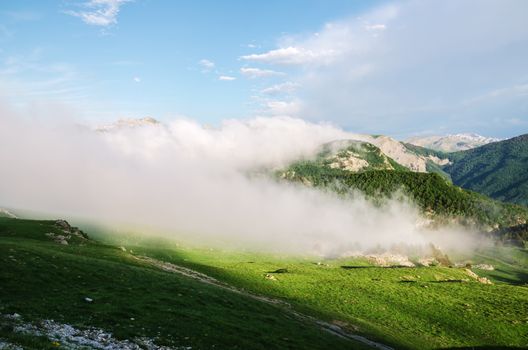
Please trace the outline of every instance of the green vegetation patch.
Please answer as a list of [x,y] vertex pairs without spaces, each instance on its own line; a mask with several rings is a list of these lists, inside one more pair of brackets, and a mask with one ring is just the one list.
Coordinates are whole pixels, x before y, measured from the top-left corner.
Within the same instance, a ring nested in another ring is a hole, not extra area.
[[[190,346],[194,349],[289,349],[362,348],[358,344],[332,335],[309,323],[301,322],[279,308],[250,298],[173,273],[166,272],[137,260],[132,254],[116,247],[98,243],[92,240],[86,240],[80,244],[62,245],[44,235],[56,229],[56,221],[32,221],[0,218],[0,315],[18,313],[27,321],[50,319],[82,328],[97,327],[110,332],[119,339],[129,339],[143,336],[155,339],[156,343],[177,346]],[[0,337],[21,344],[26,348],[42,349],[43,339],[16,335],[5,324],[0,330]]]
[[[303,257],[295,258],[265,254],[193,249],[170,249],[146,250],[141,252],[198,270],[228,283],[256,293],[267,295],[287,301],[297,309],[328,321],[338,322],[370,337],[399,348],[423,349],[457,347],[502,346],[527,346],[528,341],[528,279],[511,283],[497,275],[493,285],[480,283],[468,274],[466,267],[456,268],[440,267],[380,267],[369,264],[362,258],[319,260],[313,257]],[[518,256],[515,268],[500,264],[495,260],[498,270],[504,269],[510,277],[528,268],[519,257],[528,258],[528,251],[514,248]],[[478,256],[480,260],[488,261],[486,255],[496,253],[489,251]],[[273,279],[269,279],[270,272],[282,271],[287,273],[273,273]],[[472,269],[480,276],[483,270]]]
[[456,185],[485,194],[493,198],[500,200],[524,205],[528,205],[528,134],[507,140],[493,143],[469,150],[452,153],[448,157],[452,160],[451,164],[443,168],[449,174]]

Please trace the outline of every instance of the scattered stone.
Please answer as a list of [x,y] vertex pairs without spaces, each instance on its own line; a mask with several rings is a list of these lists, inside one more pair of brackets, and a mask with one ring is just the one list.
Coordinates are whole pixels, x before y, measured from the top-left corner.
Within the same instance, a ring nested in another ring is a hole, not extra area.
[[266,279],[276,281],[277,279],[276,277],[270,274],[266,274],[265,277]]
[[371,254],[365,256],[370,263],[383,267],[390,267],[394,266],[405,267],[415,267],[415,264],[410,261],[408,257],[403,255],[397,254],[392,254],[387,252],[382,254]]
[[59,219],[55,221],[55,225],[64,230],[68,231],[68,232],[70,231],[72,227],[70,225],[67,221],[62,219]]
[[474,265],[473,268],[478,269],[490,271],[492,271],[494,270],[494,266],[489,264],[476,264],[478,265]]
[[51,232],[44,234],[55,242],[63,245],[67,245],[69,244],[68,241],[71,237],[72,236],[56,235],[55,233]]
[[438,265],[438,261],[434,258],[430,257],[431,258],[423,258],[419,259],[417,263],[420,265],[425,267],[434,266]]
[[119,249],[124,252],[126,252],[127,251],[125,247],[121,246],[120,245]]
[[479,283],[486,284],[490,285],[493,284],[488,278],[484,277],[479,277],[477,280]]
[[23,350],[23,348],[15,344],[10,343],[1,339],[0,340],[0,350]]
[[88,297],[85,297],[84,300],[88,303],[92,303],[93,301],[93,299]]
[[485,284],[490,284],[488,285],[494,284],[489,279],[485,277],[481,277],[472,271],[468,269],[465,269],[466,274],[470,277],[474,279],[480,283]]
[[[67,324],[59,323],[52,320],[45,320],[38,322],[30,323],[26,323],[19,319],[13,319],[13,315],[0,315],[0,318],[10,321],[14,333],[45,337],[49,340],[52,346],[67,349],[94,349],[117,350],[189,350],[193,348],[186,346],[171,347],[156,345],[153,339],[145,337],[139,337],[132,339],[118,340],[110,333],[98,328],[93,328],[79,329]],[[22,350],[23,348],[4,341],[0,339],[0,350]]]
[[470,277],[474,279],[478,279],[479,277],[478,275],[469,269],[465,269],[466,274]]

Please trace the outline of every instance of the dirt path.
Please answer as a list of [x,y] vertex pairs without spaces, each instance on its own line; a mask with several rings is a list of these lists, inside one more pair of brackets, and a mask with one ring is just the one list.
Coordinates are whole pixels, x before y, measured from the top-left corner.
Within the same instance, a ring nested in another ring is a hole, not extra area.
[[227,284],[207,275],[191,269],[170,263],[144,256],[133,256],[135,259],[168,272],[177,273],[194,279],[206,284],[212,285],[265,303],[281,307],[281,309],[297,318],[297,319],[315,324],[323,330],[342,338],[357,341],[376,349],[385,350],[395,350],[391,347],[371,340],[359,335],[352,333],[345,329],[337,325],[325,321],[319,320],[311,316],[300,313],[294,310],[289,303],[281,300],[254,294]]

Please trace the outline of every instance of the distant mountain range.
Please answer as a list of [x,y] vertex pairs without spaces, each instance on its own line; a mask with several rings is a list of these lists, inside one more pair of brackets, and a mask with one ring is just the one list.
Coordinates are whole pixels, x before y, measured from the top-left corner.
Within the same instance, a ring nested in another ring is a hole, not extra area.
[[485,137],[477,134],[469,133],[463,133],[459,134],[454,134],[439,136],[437,135],[431,136],[413,137],[406,140],[405,142],[418,146],[445,152],[451,152],[467,150],[485,145],[494,142],[500,141],[500,139],[496,138]]

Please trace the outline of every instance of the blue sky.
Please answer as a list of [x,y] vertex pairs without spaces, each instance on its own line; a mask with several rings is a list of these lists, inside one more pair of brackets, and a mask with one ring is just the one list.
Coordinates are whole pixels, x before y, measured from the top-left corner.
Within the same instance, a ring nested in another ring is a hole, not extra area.
[[315,121],[329,121],[352,131],[388,134],[399,137],[420,133],[478,132],[488,136],[508,137],[528,131],[528,1],[470,1],[404,2],[327,0],[219,1],[85,0],[73,1],[30,0],[4,1],[0,3],[0,98],[18,109],[41,103],[63,106],[87,120],[101,122],[126,117],[152,116],[159,119],[186,116],[204,123],[216,124],[226,118],[245,118],[257,115],[287,115]]

